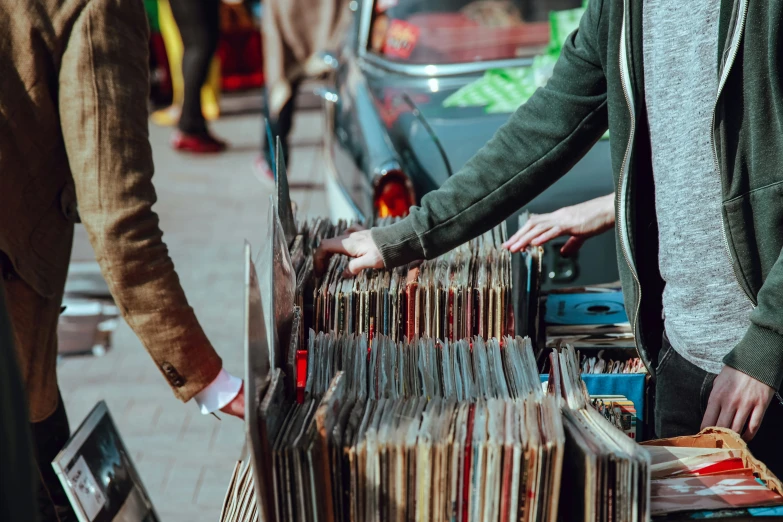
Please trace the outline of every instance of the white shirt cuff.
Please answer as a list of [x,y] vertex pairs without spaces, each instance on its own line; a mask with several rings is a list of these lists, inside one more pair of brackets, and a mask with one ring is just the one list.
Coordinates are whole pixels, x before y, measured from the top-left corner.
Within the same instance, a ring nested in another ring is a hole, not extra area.
[[229,404],[237,395],[241,388],[242,380],[221,369],[220,373],[210,384],[197,394],[194,398],[202,414],[207,415],[217,411]]

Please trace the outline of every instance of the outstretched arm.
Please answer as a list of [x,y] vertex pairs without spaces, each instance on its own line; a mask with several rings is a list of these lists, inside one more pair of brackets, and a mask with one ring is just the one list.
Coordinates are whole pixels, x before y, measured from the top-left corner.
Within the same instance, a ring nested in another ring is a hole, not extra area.
[[150,354],[180,400],[188,401],[213,383],[228,379],[230,386],[221,388],[218,401],[212,407],[227,407],[227,401],[236,398],[242,382],[223,373],[221,360],[207,338],[185,296],[162,236],[156,213],[151,209],[157,197],[152,183],[153,163],[148,137],[147,105],[148,81],[148,27],[143,4],[135,0],[91,0],[76,21],[62,59],[59,81],[59,109],[63,136],[76,189],[80,215],[95,251],[103,274],[122,314]]

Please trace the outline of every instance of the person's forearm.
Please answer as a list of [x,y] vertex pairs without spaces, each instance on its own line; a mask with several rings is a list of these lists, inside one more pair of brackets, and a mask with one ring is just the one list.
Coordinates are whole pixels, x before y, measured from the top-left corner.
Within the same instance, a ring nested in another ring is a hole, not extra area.
[[75,23],[61,64],[59,98],[61,125],[78,199],[79,212],[94,249],[103,274],[122,314],[149,352],[179,398],[186,401],[213,382],[222,367],[222,362],[209,342],[186,299],[158,225],[158,216],[151,210],[156,197],[152,183],[153,163],[149,142],[146,105],[148,88],[147,31],[146,14],[141,3],[113,0],[92,0]]
[[738,345],[724,358],[724,363],[777,390],[783,385],[783,252],[781,252],[758,293],[756,306],[750,314],[751,323],[745,335]]
[[414,207],[406,219],[386,229],[373,229],[372,234],[387,267],[397,266],[418,258],[433,258],[490,229],[539,194],[568,171],[593,145],[604,133],[608,125],[606,105],[606,83],[598,51],[598,23],[603,3],[599,0],[591,2],[581,21],[579,30],[566,42],[553,74],[546,87],[539,89],[459,172],[445,182],[439,189],[424,196],[419,207]]
[[597,227],[596,234],[604,232],[614,227],[616,218],[615,209],[615,193],[611,193],[595,199],[596,217],[596,223],[600,223]]

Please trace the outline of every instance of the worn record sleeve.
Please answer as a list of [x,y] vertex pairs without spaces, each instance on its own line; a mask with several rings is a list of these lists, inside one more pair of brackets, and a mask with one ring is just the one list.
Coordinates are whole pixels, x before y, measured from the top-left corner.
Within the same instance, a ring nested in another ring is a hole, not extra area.
[[293,515],[293,509],[289,502],[290,479],[286,453],[287,445],[287,441],[291,438],[290,433],[293,428],[295,420],[303,406],[298,404],[294,404],[293,408],[289,411],[275,443],[273,450],[274,481],[273,483],[275,491],[275,514],[276,520],[290,520]]
[[520,489],[523,482],[522,442],[520,436],[520,423],[521,411],[518,402],[506,402],[506,443],[504,459],[504,476],[503,495],[501,505],[501,522],[511,522],[518,519],[520,496]]
[[469,516],[469,522],[481,522],[483,516],[484,494],[484,486],[486,478],[486,446],[488,413],[486,407],[486,401],[480,398],[476,405],[474,418],[473,435],[471,451],[472,453],[470,483]]
[[290,396],[294,396],[297,378],[296,356],[300,346],[300,339],[302,339],[302,314],[300,306],[295,306],[293,312],[293,317],[290,340],[285,356],[285,379],[286,388]]
[[407,510],[406,504],[408,489],[407,475],[408,471],[407,464],[407,452],[405,446],[406,435],[415,414],[418,402],[414,399],[403,399],[399,417],[395,426],[391,441],[391,465],[393,469],[392,477],[393,485],[391,503],[390,520],[394,522],[402,522],[406,520]]
[[332,489],[331,493],[335,509],[334,516],[336,520],[343,521],[348,519],[348,507],[350,499],[349,469],[345,453],[345,435],[351,412],[356,403],[350,397],[340,405],[340,409],[336,414],[337,420],[328,436],[329,455],[332,478]]
[[271,259],[267,276],[271,278],[270,284],[272,288],[271,299],[265,306],[270,307],[273,312],[274,323],[268,322],[268,328],[271,333],[270,342],[270,347],[274,349],[275,354],[273,367],[281,367],[284,363],[283,351],[287,347],[290,340],[292,317],[296,291],[296,275],[289,252],[289,242],[284,231],[274,204],[270,195],[270,212],[269,225],[271,229],[270,234],[272,238]]
[[409,270],[407,275],[406,282],[407,303],[406,310],[406,333],[408,340],[414,339],[417,335],[417,308],[416,303],[418,295],[418,280],[419,268],[417,267]]
[[343,372],[339,371],[334,377],[315,414],[315,422],[317,430],[318,460],[315,464],[317,479],[315,483],[322,514],[328,522],[335,520],[334,515],[335,511],[335,503],[332,494],[333,486],[333,477],[331,473],[332,466],[329,460],[330,450],[329,452],[328,438],[338,420],[337,415],[347,398],[348,394]]
[[234,519],[240,521],[246,520],[251,510],[254,499],[253,496],[253,476],[251,472],[251,466],[248,466],[240,478],[239,496],[235,511]]
[[505,410],[503,401],[498,399],[490,399],[487,404],[488,417],[486,451],[486,478],[484,484],[484,493],[483,520],[498,520],[500,513],[500,506],[502,487],[502,451],[505,427],[504,420]]
[[275,202],[278,210],[279,219],[281,222],[281,228],[284,233],[286,247],[290,246],[293,242],[296,235],[297,227],[290,195],[286,165],[283,156],[280,138],[278,135],[276,143],[276,151],[275,155],[276,169],[276,198]]
[[235,465],[221,510],[220,518],[220,522],[226,522],[233,520],[231,511],[236,503],[236,495],[235,488],[242,466],[242,462],[238,461]]
[[410,425],[406,438],[405,444],[408,461],[408,496],[407,519],[409,522],[413,522],[417,520],[418,506],[418,490],[426,485],[417,482],[418,477],[417,470],[419,465],[418,460],[417,445],[417,441],[420,434],[424,420],[424,415],[428,402],[426,398],[419,398],[413,421]]
[[259,446],[258,450],[252,449],[253,452],[258,451],[256,458],[258,469],[255,474],[257,485],[257,496],[259,500],[259,508],[266,520],[274,520],[274,485],[272,455],[275,441],[285,421],[286,413],[292,404],[286,398],[284,376],[280,369],[275,369],[268,388],[260,405],[258,418]]
[[549,437],[553,447],[552,468],[552,479],[550,491],[550,495],[549,522],[555,522],[557,519],[559,501],[562,485],[562,481],[564,457],[565,435],[560,410],[555,399],[551,397],[545,397],[541,406],[542,413],[547,420]]
[[347,491],[349,507],[349,521],[354,522],[361,520],[359,514],[359,486],[358,443],[359,431],[363,420],[367,414],[367,410],[371,408],[365,402],[360,400],[356,404],[351,412],[348,423],[346,427],[344,452],[344,462],[347,462],[348,470],[348,484]]
[[446,520],[450,522],[456,522],[461,519],[461,491],[460,489],[461,483],[460,479],[462,471],[462,460],[465,454],[462,450],[466,438],[469,404],[462,402],[458,402],[456,407],[457,409],[454,422],[451,428],[449,462],[448,508]]
[[360,521],[366,520],[367,512],[367,483],[369,479],[367,475],[367,445],[366,434],[377,409],[380,404],[378,401],[368,401],[368,408],[363,419],[357,436],[356,447],[356,496],[357,500],[356,509],[356,520]]
[[525,445],[525,451],[524,496],[520,494],[520,505],[524,515],[521,519],[530,522],[538,520],[538,485],[541,480],[541,436],[537,421],[537,405],[529,401],[522,402],[523,415],[520,421],[521,430],[524,435]]
[[430,514],[432,487],[432,453],[434,425],[440,412],[440,399],[433,399],[428,404],[423,416],[422,423],[417,442],[416,453],[416,459],[417,472],[416,483],[421,486],[417,488],[416,507],[416,520],[430,520]]

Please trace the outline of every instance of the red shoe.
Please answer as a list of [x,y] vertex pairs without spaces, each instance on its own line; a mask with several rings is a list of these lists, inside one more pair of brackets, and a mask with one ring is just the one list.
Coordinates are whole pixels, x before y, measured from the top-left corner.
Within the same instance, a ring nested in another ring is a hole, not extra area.
[[179,151],[205,154],[218,153],[223,151],[227,148],[227,144],[223,141],[216,138],[209,133],[199,134],[187,134],[180,131],[175,131],[172,136],[170,141],[172,148]]

